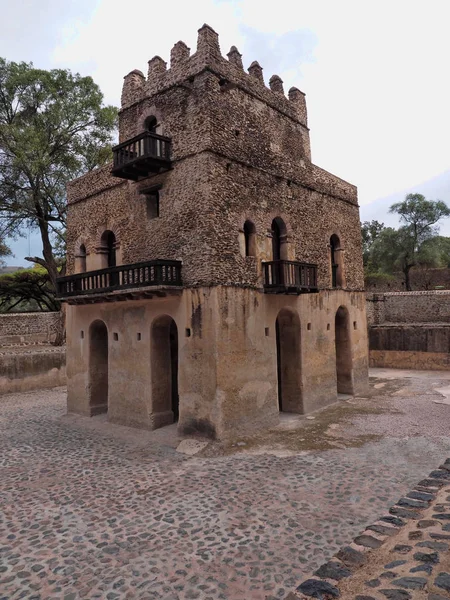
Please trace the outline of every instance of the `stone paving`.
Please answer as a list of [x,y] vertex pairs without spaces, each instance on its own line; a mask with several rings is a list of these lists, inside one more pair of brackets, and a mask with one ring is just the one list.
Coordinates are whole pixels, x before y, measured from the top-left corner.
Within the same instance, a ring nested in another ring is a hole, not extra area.
[[323,565],[308,579],[289,595],[288,600],[308,600],[319,597],[339,598],[345,600],[420,600],[428,595],[428,600],[450,600],[450,458],[422,480],[375,523],[371,525],[349,545],[343,548],[328,562]]
[[[65,392],[60,389],[4,396],[0,400],[0,599],[132,599],[273,600],[284,597],[340,548],[356,536],[448,456],[450,405],[438,403],[442,396],[436,389],[448,386],[450,375],[436,373],[420,377],[372,380],[375,387],[369,399],[350,400],[347,417],[329,408],[310,420],[300,419],[291,431],[265,435],[257,444],[237,440],[233,447],[212,446],[201,455],[187,456],[175,451],[179,441],[172,427],[152,433],[108,424],[102,417],[92,419],[65,415]],[[293,434],[300,443],[292,444]],[[284,435],[289,441],[283,449]]]

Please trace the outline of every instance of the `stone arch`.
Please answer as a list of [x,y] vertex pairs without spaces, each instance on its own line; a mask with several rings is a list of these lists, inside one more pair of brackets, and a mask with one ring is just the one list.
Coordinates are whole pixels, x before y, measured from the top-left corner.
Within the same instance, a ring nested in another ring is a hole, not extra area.
[[151,382],[152,410],[154,426],[159,427],[178,421],[179,413],[178,372],[178,329],[175,321],[170,315],[161,315],[154,319],[151,326],[150,338],[151,342]]
[[340,306],[337,311],[335,317],[335,349],[336,371],[337,393],[353,394],[354,390],[353,381],[353,373],[352,356],[350,323],[349,310],[344,306]]
[[75,273],[83,273],[87,271],[87,246],[84,240],[79,240],[76,245],[74,256],[75,260]]
[[343,287],[344,283],[343,268],[343,258],[341,242],[340,237],[335,233],[331,235],[329,242],[330,254],[331,269],[332,277],[332,287]]
[[247,219],[244,224],[243,230],[244,234],[245,250],[245,256],[248,257],[250,256],[255,257],[256,255],[256,228],[254,223],[249,219]]
[[108,412],[108,373],[109,369],[108,362],[108,331],[105,323],[101,320],[96,320],[91,323],[89,330],[89,374],[88,393],[90,414],[94,415]]
[[156,119],[156,129],[155,133],[159,135],[163,135],[162,130],[163,129],[162,122],[163,121],[161,111],[154,106],[146,108],[140,116],[138,120],[138,133],[148,130],[147,125],[151,119]]
[[279,410],[283,412],[304,413],[302,387],[301,342],[301,328],[299,316],[297,312],[290,309],[284,308],[279,311],[276,321],[277,376],[278,388],[278,398]]
[[272,242],[272,260],[275,261],[284,260],[288,260],[288,248],[287,244],[288,240],[287,227],[285,222],[279,215],[273,219],[271,226]]
[[99,231],[97,240],[96,253],[98,255],[97,266],[96,268],[101,269],[117,266],[121,264],[120,243],[120,239],[116,228],[112,227],[110,228],[106,228]]

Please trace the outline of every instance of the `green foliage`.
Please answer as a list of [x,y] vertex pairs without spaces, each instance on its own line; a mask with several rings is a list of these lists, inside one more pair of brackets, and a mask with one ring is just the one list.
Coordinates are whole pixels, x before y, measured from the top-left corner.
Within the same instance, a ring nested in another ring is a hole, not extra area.
[[3,258],[7,256],[11,256],[12,252],[8,246],[0,239],[0,266],[4,265],[4,261]]
[[370,221],[366,221],[361,224],[361,229],[363,248],[363,259],[364,267],[367,267],[369,263],[370,255],[371,248],[376,239],[381,232],[384,228],[384,223],[381,223],[375,220]]
[[0,275],[0,312],[8,312],[13,310],[15,312],[35,310],[46,311],[56,311],[60,309],[60,304],[56,299],[48,272],[40,266],[39,268],[24,269],[8,274]]
[[366,222],[362,225],[362,231],[366,276],[370,273],[380,273],[391,274],[399,270],[404,274],[406,289],[410,291],[410,271],[412,267],[439,267],[449,263],[450,239],[438,235],[438,228],[437,224],[442,218],[450,216],[450,209],[443,201],[428,201],[422,194],[408,194],[404,201],[392,205],[389,211],[399,214],[402,225],[397,229],[386,227],[376,221]]
[[111,145],[116,127],[117,109],[111,106],[103,106],[103,96],[91,77],[82,77],[67,70],[58,69],[47,71],[34,68],[32,64],[10,62],[0,58],[0,218],[3,222],[2,230],[8,235],[19,234],[24,226],[39,229],[43,245],[43,258],[31,257],[30,261],[39,263],[47,269],[53,287],[57,273],[57,262],[55,252],[63,255],[64,235],[66,224],[66,185],[68,181],[108,162],[111,157]]

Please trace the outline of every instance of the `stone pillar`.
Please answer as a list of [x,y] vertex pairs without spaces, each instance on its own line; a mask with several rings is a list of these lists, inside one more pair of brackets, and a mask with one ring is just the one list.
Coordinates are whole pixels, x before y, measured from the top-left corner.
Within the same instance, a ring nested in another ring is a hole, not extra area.
[[134,102],[139,99],[140,93],[144,89],[145,79],[144,74],[139,70],[134,70],[124,77],[124,81],[122,90],[121,101],[121,106],[123,107]]
[[190,50],[187,46],[183,41],[178,41],[173,47],[171,51],[170,60],[170,67],[173,68],[185,62],[189,59],[190,55]]
[[230,49],[229,53],[227,55],[229,62],[234,65],[243,70],[243,67],[242,56],[239,52],[235,45],[230,48]]
[[263,70],[262,68],[257,61],[253,61],[248,69],[248,73],[257,80],[264,85]]
[[278,75],[275,74],[270,78],[269,83],[270,89],[275,92],[284,95],[283,81],[281,79]]

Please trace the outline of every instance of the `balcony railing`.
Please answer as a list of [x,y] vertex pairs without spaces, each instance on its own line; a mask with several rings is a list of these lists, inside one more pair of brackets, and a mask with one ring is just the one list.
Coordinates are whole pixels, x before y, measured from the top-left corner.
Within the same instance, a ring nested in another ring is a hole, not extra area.
[[318,291],[317,282],[317,265],[313,264],[302,263],[295,261],[291,261],[279,260],[281,261],[263,262],[264,292],[271,293],[298,294]]
[[112,174],[115,176],[136,181],[139,179],[147,177],[152,173],[157,173],[170,168],[170,155],[171,139],[146,131],[137,136],[112,148],[113,154],[113,165]]
[[181,262],[168,260],[152,260],[154,261],[143,262],[118,266],[57,278],[57,289],[58,297],[63,299],[78,296],[109,293],[119,290],[123,290],[153,286],[170,287],[182,285],[181,270]]

